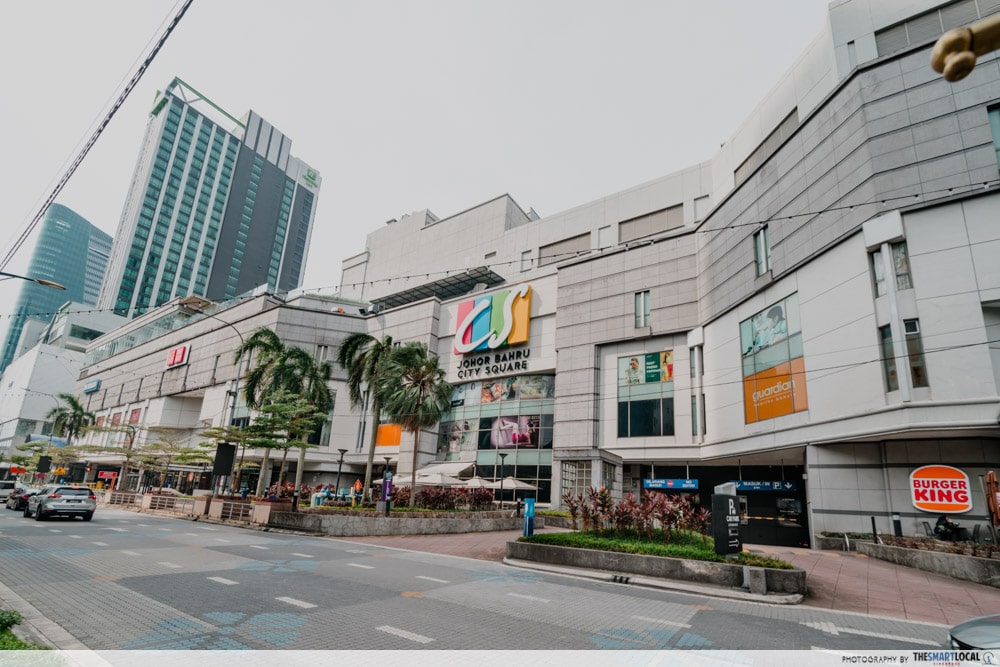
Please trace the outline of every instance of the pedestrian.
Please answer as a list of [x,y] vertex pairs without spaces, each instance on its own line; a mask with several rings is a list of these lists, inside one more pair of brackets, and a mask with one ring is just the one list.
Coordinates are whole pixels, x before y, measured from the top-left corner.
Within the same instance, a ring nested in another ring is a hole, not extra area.
[[949,541],[956,541],[958,534],[959,524],[953,521],[949,515],[941,515],[936,522],[934,531],[938,539]]

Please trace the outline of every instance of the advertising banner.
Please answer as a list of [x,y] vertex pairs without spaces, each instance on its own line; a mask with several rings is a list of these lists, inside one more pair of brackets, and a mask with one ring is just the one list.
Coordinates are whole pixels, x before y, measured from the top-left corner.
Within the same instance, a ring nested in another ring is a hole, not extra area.
[[747,424],[808,410],[808,403],[797,294],[793,294],[785,299],[757,313],[740,324],[740,336],[743,361],[743,384],[745,419]]
[[673,381],[673,350],[667,351],[627,356],[618,358],[618,385],[638,385]]

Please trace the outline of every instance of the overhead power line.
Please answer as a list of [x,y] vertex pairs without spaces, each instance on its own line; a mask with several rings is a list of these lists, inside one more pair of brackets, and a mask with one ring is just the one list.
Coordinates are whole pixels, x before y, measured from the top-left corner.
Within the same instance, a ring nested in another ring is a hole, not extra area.
[[29,224],[18,237],[0,263],[0,270],[5,268],[45,215],[48,209],[62,190],[119,109],[136,86],[194,0],[186,0],[148,55],[141,64],[116,101],[67,170],[57,183]]

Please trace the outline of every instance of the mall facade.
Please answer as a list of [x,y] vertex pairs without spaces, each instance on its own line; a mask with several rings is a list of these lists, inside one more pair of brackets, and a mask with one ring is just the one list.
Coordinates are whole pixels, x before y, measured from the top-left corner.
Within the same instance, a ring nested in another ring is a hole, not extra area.
[[421,436],[420,455],[459,474],[512,475],[539,488],[538,502],[559,506],[563,495],[605,485],[616,497],[655,489],[684,493],[707,507],[715,484],[734,481],[743,504],[746,541],[804,545],[819,531],[870,531],[873,517],[879,530],[890,531],[896,514],[906,535],[918,534],[942,512],[982,522],[987,509],[978,479],[1000,463],[1000,272],[995,254],[1000,250],[1000,70],[995,54],[984,57],[966,80],[949,84],[929,67],[930,48],[943,31],[999,10],[996,2],[848,2],[832,3],[827,26],[713,160],[541,219],[506,195],[442,219],[424,210],[392,220],[369,236],[364,251],[344,261],[341,294],[369,303],[368,332],[424,342],[438,353],[457,391],[438,432]]
[[[684,494],[707,508],[715,485],[734,481],[743,506],[745,542],[805,545],[820,531],[892,530],[895,516],[908,536],[946,512],[971,526],[988,513],[979,478],[1000,464],[1000,176],[1000,66],[994,53],[982,58],[968,79],[947,83],[929,67],[930,48],[942,32],[1000,9],[996,1],[945,2],[833,2],[826,27],[712,160],[544,218],[506,194],[442,219],[425,209],[390,221],[368,236],[365,249],[343,261],[341,291],[320,316],[302,314],[280,298],[272,310],[297,322],[290,328],[275,320],[280,335],[323,356],[351,331],[426,343],[437,355],[455,388],[449,410],[438,427],[413,437],[383,424],[375,458],[408,475],[414,445],[420,468],[493,478],[512,476],[537,489],[517,492],[558,508],[564,496],[604,485],[618,498],[648,490]],[[149,413],[151,422],[167,418],[208,425],[224,423],[235,374],[221,380],[236,340],[226,326],[202,318],[203,343],[187,325],[137,352],[121,369],[127,384],[103,399],[101,415],[126,412],[120,397],[155,391],[184,400]],[[337,470],[337,450],[347,447],[352,473],[364,459],[370,416],[347,405],[340,370],[333,382],[339,396],[325,441],[310,452],[306,470],[325,480]],[[204,388],[169,384],[160,357],[184,340],[193,340],[188,378],[198,369]],[[85,369],[79,386],[111,370],[111,356]],[[263,310],[238,326],[244,334],[269,321]],[[214,315],[234,322],[235,309]]]

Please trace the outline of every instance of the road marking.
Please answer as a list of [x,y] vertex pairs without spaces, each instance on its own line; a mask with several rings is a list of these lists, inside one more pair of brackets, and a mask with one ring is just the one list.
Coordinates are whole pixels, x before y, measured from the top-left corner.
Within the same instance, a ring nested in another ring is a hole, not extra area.
[[317,605],[306,602],[289,597],[277,597],[276,600],[280,601],[296,606],[304,608],[315,608]]
[[82,539],[82,536],[78,535],[70,535],[69,537],[73,539]]
[[354,563],[348,563],[349,566],[366,569],[375,569],[375,567],[373,566]]
[[359,554],[364,554],[369,553],[365,550],[346,550],[346,553]]
[[313,556],[308,554],[298,553],[294,552],[289,555],[291,555],[296,556],[304,558],[313,558]]
[[220,577],[208,577],[208,580],[217,582],[218,583],[226,585],[237,585],[239,582]]
[[841,627],[829,622],[800,622],[802,625],[828,633],[835,636],[842,634],[847,634],[895,640],[902,642],[934,646],[939,646],[941,642],[932,640],[904,637],[891,634]]
[[249,544],[250,548],[254,548],[264,550],[268,550],[269,548],[270,547],[259,545],[250,545]]
[[59,533],[63,532],[62,530],[58,529],[49,529],[50,532]]
[[103,528],[103,530],[108,530],[118,532],[128,532],[128,530],[127,529],[112,527],[105,527],[107,528]]
[[136,525],[138,526],[143,527],[149,527],[149,524],[140,523]]
[[425,636],[410,632],[390,626],[380,626],[375,629],[380,631],[416,642],[426,644],[434,641],[433,639]]
[[513,593],[509,593],[506,595],[513,597],[528,600],[547,603],[552,600],[526,595]]
[[184,535],[189,536],[196,536],[200,535],[198,533],[188,532],[189,533],[184,533]]
[[223,538],[215,538],[216,541],[224,542],[228,543],[232,541],[231,540]]
[[691,628],[692,626],[688,624],[660,619],[634,615],[631,618],[642,621],[665,625],[686,628]]
[[216,531],[217,529],[210,527],[204,526],[200,526],[198,527],[202,530],[211,531]]
[[173,530],[170,528],[160,528],[159,530],[169,532]]
[[100,542],[93,542],[94,545],[101,546],[108,546],[108,543]]
[[418,575],[416,578],[433,582],[438,583],[447,584],[451,582],[439,579],[431,577],[423,576]]
[[174,568],[174,569],[183,567],[181,565],[169,562],[158,562],[158,564],[162,565],[169,568]]
[[120,552],[125,555],[134,556],[140,556],[141,554],[137,552],[125,550],[124,550]]

